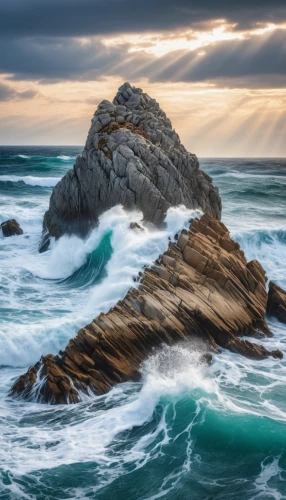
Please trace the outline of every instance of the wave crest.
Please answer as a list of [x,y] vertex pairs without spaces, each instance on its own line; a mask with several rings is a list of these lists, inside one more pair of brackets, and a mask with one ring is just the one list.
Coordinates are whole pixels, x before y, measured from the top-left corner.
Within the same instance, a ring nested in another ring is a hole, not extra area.
[[18,176],[12,175],[10,176],[6,175],[2,175],[4,176],[0,176],[0,182],[12,182],[19,183],[21,182],[25,184],[30,186],[49,187],[53,187],[62,179],[59,177],[47,177],[25,176]]

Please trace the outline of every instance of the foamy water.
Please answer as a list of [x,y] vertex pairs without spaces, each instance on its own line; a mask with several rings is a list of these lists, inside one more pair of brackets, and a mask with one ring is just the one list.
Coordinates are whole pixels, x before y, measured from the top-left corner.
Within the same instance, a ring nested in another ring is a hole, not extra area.
[[[63,348],[69,339],[82,326],[102,311],[106,311],[125,295],[129,288],[136,285],[133,280],[144,265],[151,264],[167,248],[168,238],[172,238],[183,227],[187,227],[190,218],[200,215],[199,211],[188,210],[183,207],[171,208],[167,214],[165,231],[146,228],[142,232],[130,229],[130,222],[135,221],[141,224],[142,214],[138,212],[126,212],[119,206],[111,209],[100,217],[98,228],[94,229],[87,239],[83,240],[75,236],[64,236],[57,241],[52,241],[51,248],[43,254],[38,253],[38,243],[40,227],[30,235],[0,240],[0,251],[5,258],[5,267],[2,272],[4,283],[2,301],[7,310],[0,320],[1,327],[0,338],[0,365],[21,366],[35,363],[41,355],[49,352],[54,353]],[[73,283],[66,280],[82,267],[88,265],[88,258],[98,253],[97,268],[90,266],[85,269],[85,280],[81,283],[80,278]],[[104,255],[100,244],[109,235]],[[6,253],[8,244],[13,246],[13,252]],[[13,310],[22,311],[14,316]],[[88,279],[90,286],[86,286]]]

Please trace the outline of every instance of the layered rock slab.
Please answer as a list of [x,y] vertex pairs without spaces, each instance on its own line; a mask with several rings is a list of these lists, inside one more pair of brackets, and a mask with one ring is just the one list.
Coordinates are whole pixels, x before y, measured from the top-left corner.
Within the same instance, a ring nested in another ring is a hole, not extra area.
[[267,313],[272,316],[275,316],[281,323],[286,323],[286,292],[280,287],[274,283],[275,282],[270,281],[269,286],[268,298],[267,307]]
[[100,214],[118,204],[123,205],[127,210],[136,208],[142,211],[144,219],[157,225],[163,222],[168,208],[182,204],[189,208],[199,208],[219,219],[221,214],[221,201],[217,189],[212,184],[211,178],[201,170],[196,156],[188,152],[182,144],[170,121],[157,102],[139,88],[132,87],[129,83],[125,83],[119,90],[112,103],[108,101],[102,101],[94,115],[82,155],[77,157],[75,164],[55,187],[51,196],[49,208],[44,217],[43,230],[43,237],[40,247],[41,252],[48,248],[50,236],[58,237],[65,233],[85,236],[97,222]]
[[46,355],[17,380],[11,390],[12,394],[39,401],[54,403],[75,403],[80,401],[83,394],[103,394],[117,383],[140,379],[140,365],[161,344],[171,345],[188,339],[195,344],[197,339],[205,343],[205,350],[216,350],[219,346],[255,359],[262,359],[267,356],[282,357],[281,351],[269,351],[262,346],[239,338],[243,335],[266,336],[271,335],[264,317],[267,303],[266,280],[265,271],[256,260],[248,262],[238,244],[232,240],[226,227],[216,219],[206,214],[199,220],[194,220],[188,231],[183,230],[176,243],[171,242],[164,255],[142,274],[138,288],[134,288],[106,314],[101,314],[78,332],[77,336],[69,342],[65,350],[58,355]]

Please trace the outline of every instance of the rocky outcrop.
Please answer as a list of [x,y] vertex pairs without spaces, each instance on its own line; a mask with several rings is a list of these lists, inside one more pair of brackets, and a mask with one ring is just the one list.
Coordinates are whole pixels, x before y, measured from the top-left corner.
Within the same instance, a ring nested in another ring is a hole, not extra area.
[[15,219],[11,219],[6,221],[1,224],[2,233],[4,237],[9,237],[15,235],[21,235],[23,234],[23,230]]
[[256,260],[248,262],[238,244],[232,240],[226,227],[216,219],[206,214],[199,220],[194,220],[188,231],[183,230],[176,243],[171,242],[162,257],[142,273],[139,287],[133,289],[106,314],[101,314],[78,332],[77,336],[69,342],[65,350],[56,356],[46,355],[15,382],[11,393],[25,398],[54,403],[75,403],[81,400],[83,394],[103,394],[117,383],[139,379],[141,363],[149,356],[153,349],[164,343],[169,345],[188,339],[196,345],[196,339],[204,342],[205,360],[211,362],[210,351],[217,351],[219,346],[254,359],[262,359],[267,356],[282,357],[281,351],[269,351],[261,345],[239,338],[247,335],[262,337],[272,335],[264,319],[267,304],[266,279],[264,270]]
[[269,284],[268,300],[267,305],[267,313],[272,316],[275,316],[281,323],[286,323],[286,292],[280,287],[271,281]]
[[189,153],[182,144],[170,121],[157,102],[141,90],[125,83],[119,90],[112,103],[105,101],[101,102],[92,120],[85,147],[81,156],[77,157],[75,164],[55,187],[51,196],[49,208],[44,217],[43,230],[43,237],[40,247],[41,252],[48,248],[50,236],[58,237],[65,233],[73,233],[85,236],[96,223],[100,214],[119,203],[127,209],[137,208],[143,212],[144,219],[158,225],[162,223],[169,207],[183,204],[188,208],[199,208],[219,219],[221,214],[221,201],[217,189],[212,185],[211,178],[199,169],[199,164],[195,155]]

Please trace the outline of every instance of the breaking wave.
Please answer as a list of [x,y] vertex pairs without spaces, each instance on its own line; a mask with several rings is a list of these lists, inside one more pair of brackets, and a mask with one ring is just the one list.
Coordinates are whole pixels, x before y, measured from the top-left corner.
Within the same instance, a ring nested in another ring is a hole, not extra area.
[[[49,251],[39,255],[37,249],[37,241],[34,233],[28,242],[23,237],[16,239],[14,251],[6,259],[7,270],[13,268],[12,277],[9,271],[0,296],[5,309],[1,321],[0,342],[0,365],[21,366],[35,363],[41,354],[54,353],[63,348],[69,339],[76,334],[78,329],[102,311],[106,311],[125,295],[129,288],[135,285],[134,280],[144,265],[151,265],[158,256],[167,248],[168,242],[182,227],[187,226],[190,218],[199,215],[200,211],[188,210],[183,207],[169,209],[166,220],[166,229],[161,231],[143,226],[141,212],[125,212],[121,206],[117,206],[100,216],[99,226],[84,240],[75,236],[63,236],[57,241],[53,241]],[[129,226],[134,220],[144,227],[144,231],[131,230]],[[26,283],[29,283],[29,292],[23,293]]]
[[63,155],[60,155],[56,157],[58,158],[58,159],[66,161],[71,160],[76,158],[72,156]]
[[1,176],[0,177],[0,182],[4,182],[23,183],[30,186],[52,187],[53,187],[62,179],[58,177],[41,177],[29,176],[3,175]]

